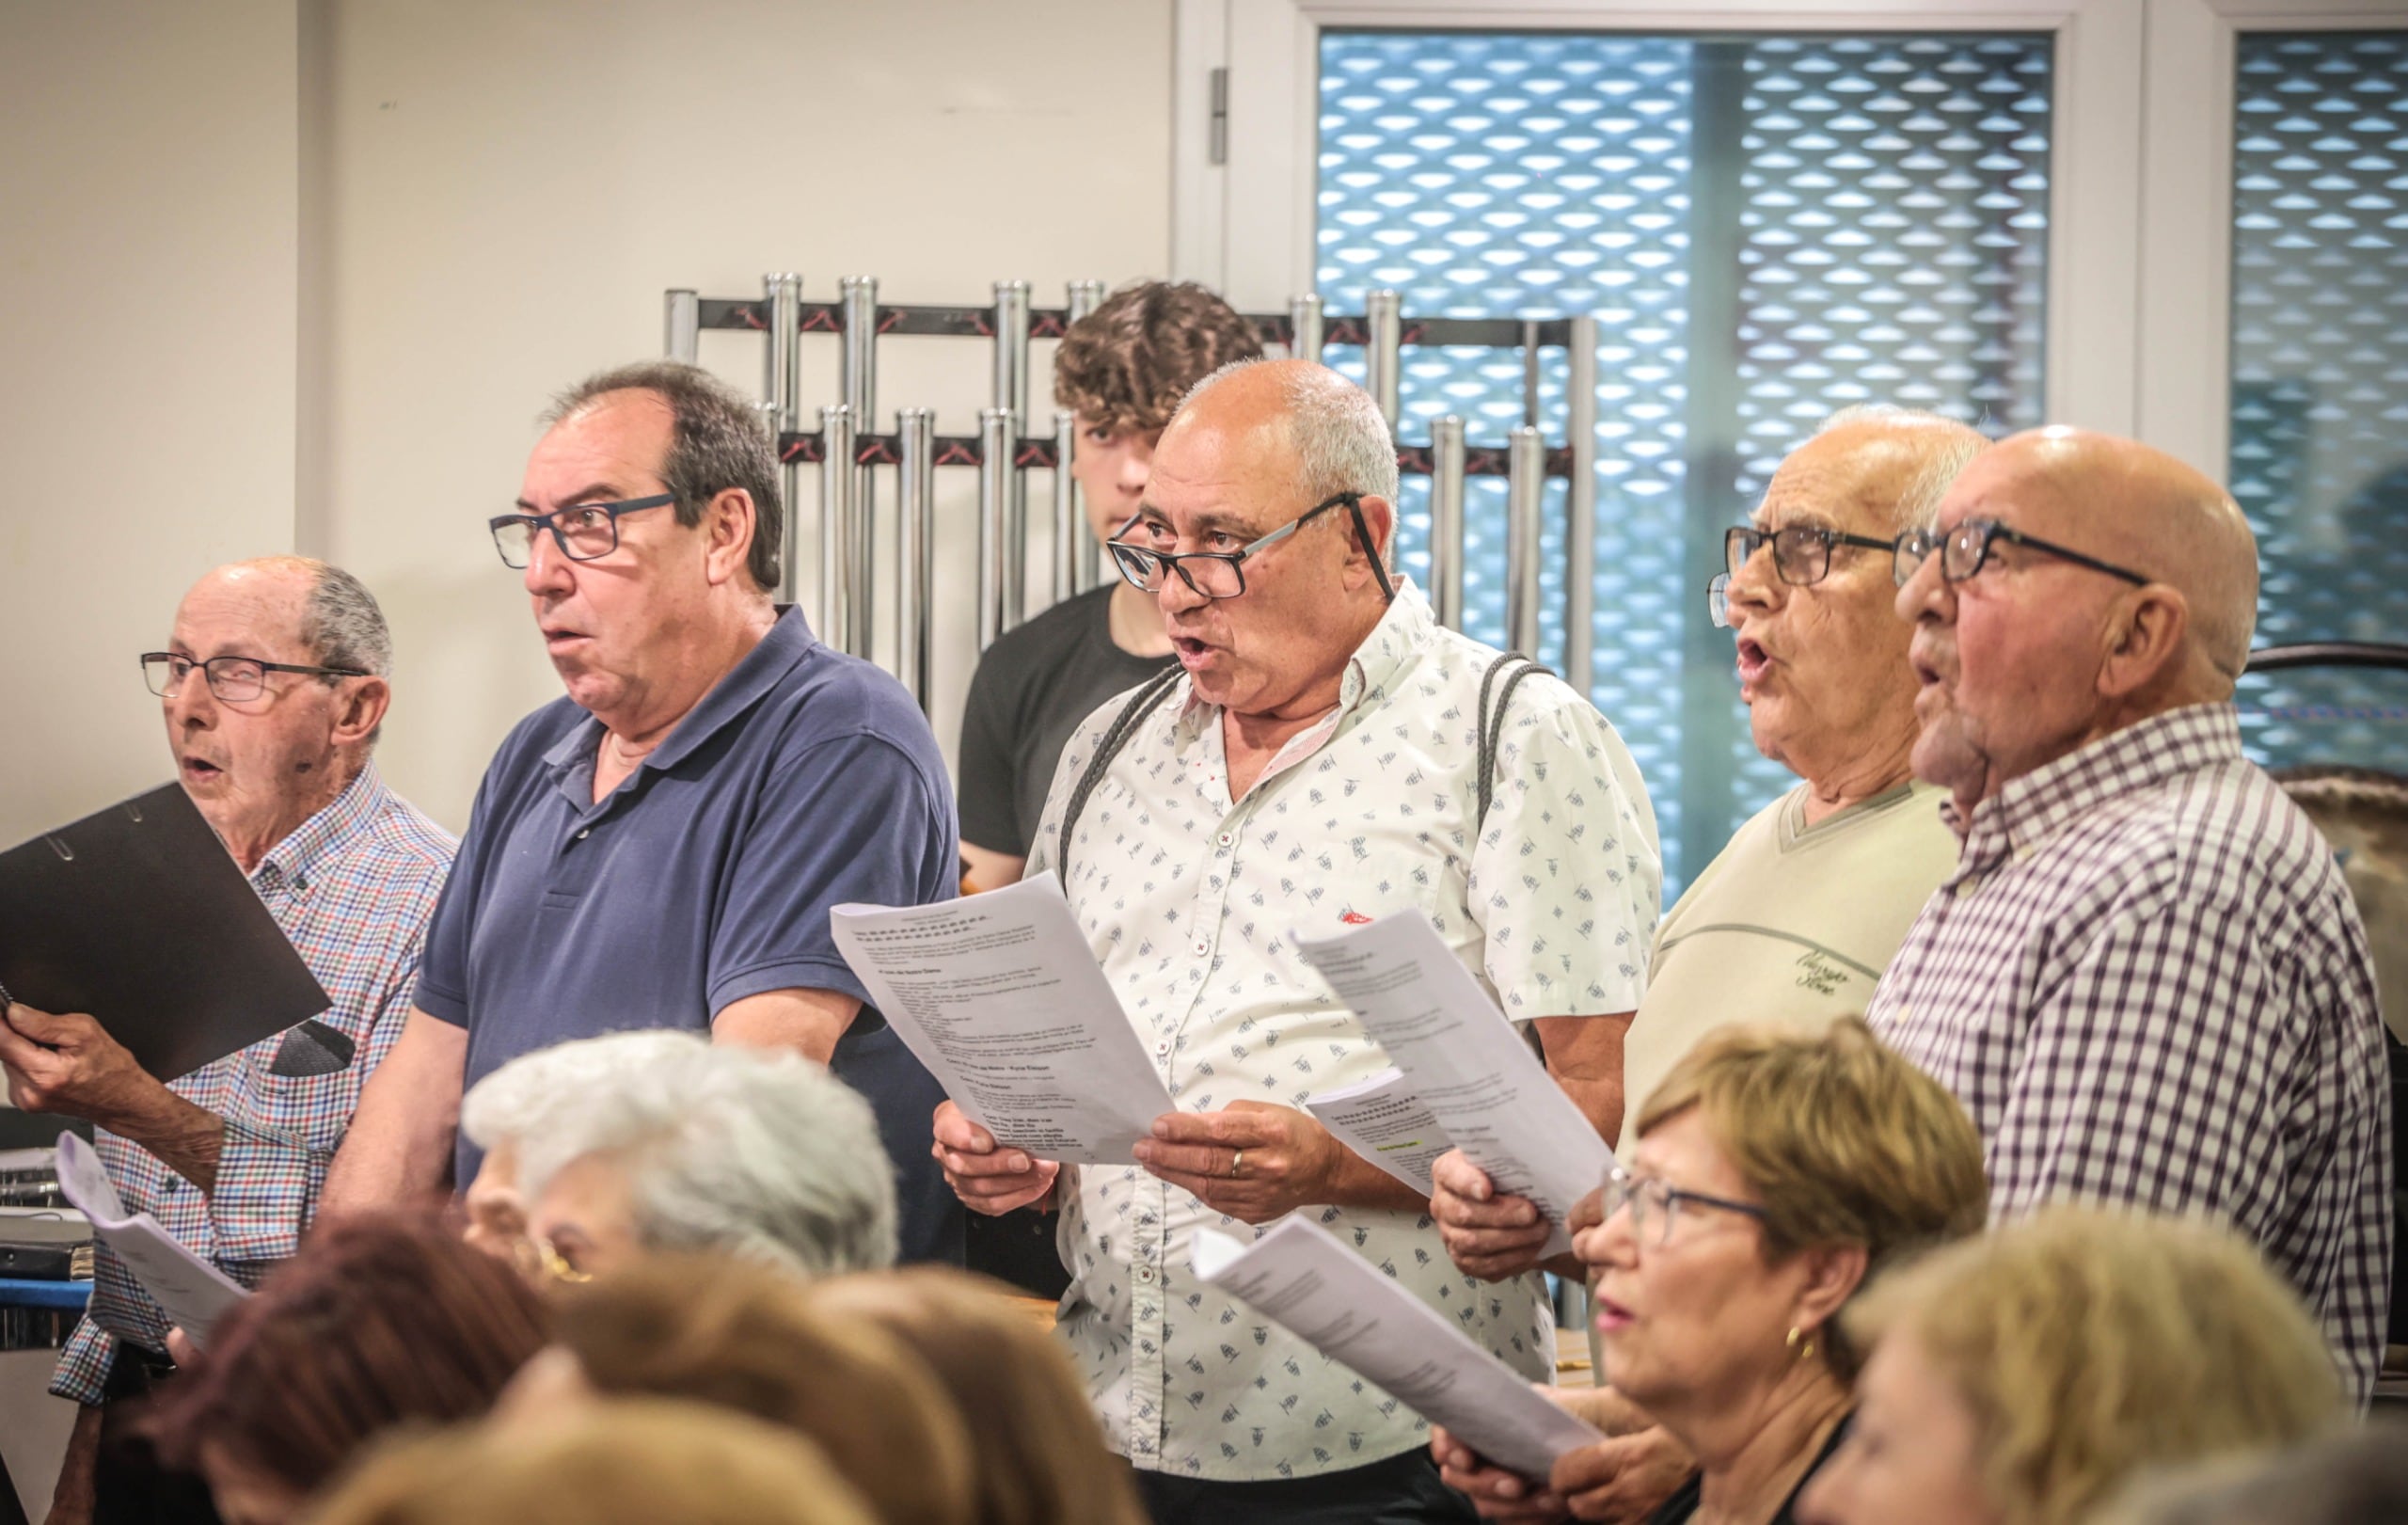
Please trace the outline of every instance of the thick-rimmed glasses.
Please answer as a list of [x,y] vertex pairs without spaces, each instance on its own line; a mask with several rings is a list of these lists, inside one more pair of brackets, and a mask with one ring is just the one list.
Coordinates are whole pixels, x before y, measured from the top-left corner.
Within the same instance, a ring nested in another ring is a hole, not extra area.
[[1726,570],[1735,576],[1766,543],[1772,545],[1774,567],[1782,581],[1794,586],[1809,586],[1823,580],[1829,574],[1832,547],[1842,545],[1886,550],[1894,548],[1892,541],[1853,534],[1809,524],[1792,524],[1773,532],[1748,526],[1732,527],[1725,532]]
[[1893,543],[1893,581],[1902,588],[1937,548],[1940,553],[1941,577],[1950,583],[1963,581],[1980,573],[1996,543],[2003,541],[2109,575],[2141,587],[2148,585],[2153,580],[2135,572],[1987,519],[1966,519],[1944,532],[1918,528],[1899,534]]
[[506,565],[517,570],[529,565],[536,534],[548,531],[564,556],[573,561],[593,561],[608,555],[619,545],[618,520],[622,516],[674,503],[677,498],[671,492],[635,500],[573,505],[550,515],[499,515],[487,521],[498,549]]
[[1385,598],[1392,599],[1395,593],[1371,540],[1359,507],[1361,494],[1349,491],[1329,498],[1285,525],[1232,551],[1172,553],[1129,544],[1116,537],[1106,543],[1124,580],[1145,593],[1158,594],[1169,573],[1176,572],[1195,594],[1212,599],[1235,598],[1246,592],[1243,563],[1275,543],[1292,534],[1313,517],[1341,504],[1349,511]]
[[152,652],[140,656],[146,682],[150,691],[162,698],[173,698],[192,670],[199,669],[212,694],[222,702],[239,703],[256,699],[264,691],[267,672],[292,673],[332,678],[369,675],[359,669],[286,664],[236,656],[221,656],[201,661],[173,653]]
[[1674,1187],[1657,1177],[1635,1175],[1619,1165],[1608,1168],[1603,1183],[1601,1222],[1610,1219],[1616,1212],[1628,1208],[1633,1240],[1643,1247],[1668,1244],[1684,1205],[1740,1214],[1764,1223],[1767,1215],[1762,1206]]

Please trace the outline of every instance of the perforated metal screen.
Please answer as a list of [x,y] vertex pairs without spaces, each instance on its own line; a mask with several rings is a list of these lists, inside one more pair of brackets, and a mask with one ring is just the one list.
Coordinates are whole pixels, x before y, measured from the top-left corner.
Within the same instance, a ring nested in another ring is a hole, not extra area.
[[[1706,623],[1703,587],[1719,565],[1719,532],[1748,514],[1777,460],[1837,406],[1875,399],[1936,408],[1999,433],[2039,421],[2052,51],[2045,37],[1689,38],[1527,34],[1331,33],[1322,42],[1318,287],[1334,308],[1358,311],[1369,290],[1398,287],[1408,314],[1543,316],[1592,310],[1601,325],[1596,701],[1625,738],[1647,777],[1666,843],[1668,895],[1703,866],[1741,819],[1795,781],[1749,745],[1725,637]],[[1476,442],[1495,443],[1523,416],[1520,358],[1511,353],[1408,350],[1401,386],[1403,437],[1426,439],[1431,417],[1461,412]],[[1466,625],[1484,640],[1503,634],[1502,486],[1475,483],[1467,506]],[[1402,548],[1408,569],[1427,577],[1427,489],[1409,487]],[[1549,355],[1540,421],[1554,436],[1563,428],[1561,358]],[[1561,651],[1560,605],[1551,585],[1541,656]],[[1560,575],[1559,492],[1547,564]],[[1360,355],[1333,350],[1332,362],[1360,371]]]
[[[2237,48],[2232,327],[2231,485],[2259,537],[2263,577],[2258,639],[2261,645],[2326,640],[2408,641],[2408,31],[2242,36]],[[2342,761],[2408,770],[2408,676],[2312,669],[2244,683],[2244,734],[2262,762]]]

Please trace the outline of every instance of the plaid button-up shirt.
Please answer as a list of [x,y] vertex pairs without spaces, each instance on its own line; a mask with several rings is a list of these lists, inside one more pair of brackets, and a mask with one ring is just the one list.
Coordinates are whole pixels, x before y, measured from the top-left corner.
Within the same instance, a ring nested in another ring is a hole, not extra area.
[[[353,1062],[327,1074],[279,1075],[272,1068],[287,1035],[278,1034],[172,1082],[172,1090],[222,1119],[225,1126],[214,1188],[205,1196],[141,1147],[98,1129],[97,1151],[129,1210],[150,1212],[174,1237],[246,1285],[255,1285],[297,1246],[369,1073],[391,1048],[406,1019],[425,926],[449,867],[455,843],[439,827],[383,786],[372,763],[337,800],[272,848],[250,876],[251,884],[333,1001],[319,1020],[353,1041]],[[167,1326],[160,1309],[113,1254],[99,1247],[89,1311],[62,1353],[49,1390],[85,1404],[99,1404],[119,1338],[163,1351]]]
[[2175,710],[2117,732],[2007,785],[1966,821],[1942,808],[1964,840],[1959,866],[1925,906],[1876,992],[1868,1020],[1878,1034],[1958,1095],[1984,1138],[1995,1218],[2013,1219],[2052,1199],[2070,1198],[2214,1214],[2254,1239],[2316,1313],[2362,1406],[2370,1394],[2382,1354],[2391,1265],[2391,1160],[2382,1032],[2366,935],[2329,847],[2278,786],[2242,755],[2236,711],[2218,703]]

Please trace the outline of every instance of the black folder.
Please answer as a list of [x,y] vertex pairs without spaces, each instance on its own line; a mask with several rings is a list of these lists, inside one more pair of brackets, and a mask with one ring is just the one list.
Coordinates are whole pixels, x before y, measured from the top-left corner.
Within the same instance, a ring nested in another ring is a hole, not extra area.
[[0,995],[49,1012],[88,1012],[153,1076],[170,1081],[317,1015],[332,1003],[180,785],[168,784],[0,853]]

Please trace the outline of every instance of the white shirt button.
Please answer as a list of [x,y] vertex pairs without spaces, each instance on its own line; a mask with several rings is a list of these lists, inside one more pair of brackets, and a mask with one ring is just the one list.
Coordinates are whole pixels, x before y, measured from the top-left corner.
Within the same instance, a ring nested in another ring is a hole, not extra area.
[[580,840],[587,839],[590,835],[591,828],[585,828],[578,831],[576,834],[576,839]]
[[1135,1272],[1136,1279],[1142,1283],[1151,1285],[1157,1279],[1157,1274],[1153,1267],[1147,1265],[1142,1265],[1137,1267]]
[[1209,952],[1209,943],[1205,941],[1199,941],[1195,946],[1195,952],[1200,956]]
[[1233,843],[1233,834],[1226,832],[1219,834],[1218,841],[1221,846],[1228,847]]
[[1158,1040],[1157,1049],[1158,1055],[1166,1056],[1171,1050],[1171,1045],[1168,1040]]

